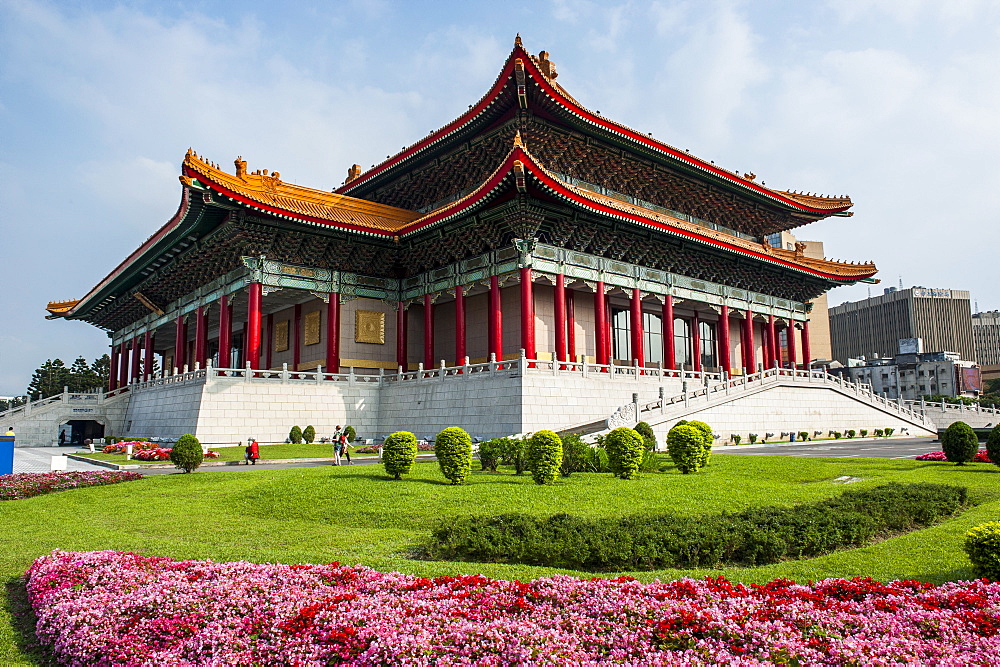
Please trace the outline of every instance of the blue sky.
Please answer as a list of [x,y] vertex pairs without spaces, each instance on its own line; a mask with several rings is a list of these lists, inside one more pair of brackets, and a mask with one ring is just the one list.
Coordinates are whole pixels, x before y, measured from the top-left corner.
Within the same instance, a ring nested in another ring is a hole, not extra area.
[[[337,187],[351,164],[371,165],[459,115],[491,86],[518,31],[530,51],[548,50],[566,88],[589,108],[730,169],[754,172],[771,187],[853,196],[855,217],[824,221],[798,231],[801,238],[824,241],[829,258],[877,261],[883,283],[970,289],[981,310],[1000,308],[994,269],[1000,230],[1000,4],[990,0],[840,0],[805,2],[646,1],[426,2],[56,2],[0,0],[0,313],[0,395],[22,394],[33,370],[48,358],[96,357],[107,350],[107,335],[85,323],[44,320],[47,301],[80,297],[174,213],[180,199],[179,165],[188,146],[224,166],[241,154],[253,169],[279,170],[284,180],[319,188]],[[831,303],[865,297],[869,287],[859,286],[832,291]]]

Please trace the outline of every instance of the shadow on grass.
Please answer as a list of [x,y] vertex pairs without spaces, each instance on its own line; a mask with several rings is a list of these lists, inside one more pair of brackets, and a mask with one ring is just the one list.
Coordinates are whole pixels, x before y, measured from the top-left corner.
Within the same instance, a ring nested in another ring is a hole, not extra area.
[[48,666],[58,664],[48,649],[40,644],[35,633],[37,619],[29,603],[24,580],[20,577],[14,577],[6,581],[6,607],[11,616],[13,632],[16,645],[26,659],[35,665]]
[[932,572],[922,573],[916,575],[912,577],[907,577],[920,581],[924,581],[938,586],[952,582],[978,579],[971,568],[957,568],[949,570],[936,570]]

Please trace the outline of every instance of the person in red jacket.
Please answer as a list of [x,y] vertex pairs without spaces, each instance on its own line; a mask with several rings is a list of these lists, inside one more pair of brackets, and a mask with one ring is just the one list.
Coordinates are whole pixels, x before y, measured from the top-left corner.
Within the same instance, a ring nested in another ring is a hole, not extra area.
[[251,439],[250,443],[246,449],[246,454],[247,464],[257,465],[255,464],[260,457],[259,450],[259,446],[256,440]]

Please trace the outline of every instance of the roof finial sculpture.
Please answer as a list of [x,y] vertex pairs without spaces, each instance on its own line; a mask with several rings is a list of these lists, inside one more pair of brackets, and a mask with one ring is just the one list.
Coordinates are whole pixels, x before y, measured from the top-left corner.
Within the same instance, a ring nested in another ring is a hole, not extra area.
[[546,51],[541,51],[537,59],[537,63],[540,70],[545,77],[552,80],[556,79],[558,75],[556,71],[556,66],[552,61],[548,59],[549,53]]
[[523,48],[521,37],[519,33],[517,33],[515,39],[515,47],[521,47]]
[[514,141],[514,145],[523,148],[521,149],[525,148],[521,135],[519,128],[515,134]]
[[236,176],[240,178],[245,178],[247,171],[247,163],[240,155],[234,160],[234,164],[236,169]]
[[362,167],[358,164],[354,164],[349,168],[347,178],[345,181],[345,184],[349,183],[359,178],[362,172]]

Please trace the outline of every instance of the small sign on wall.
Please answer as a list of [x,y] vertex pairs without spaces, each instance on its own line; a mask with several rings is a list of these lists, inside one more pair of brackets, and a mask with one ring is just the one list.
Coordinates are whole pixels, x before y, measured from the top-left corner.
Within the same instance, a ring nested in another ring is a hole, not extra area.
[[289,350],[289,326],[290,322],[288,320],[284,320],[275,323],[274,328],[274,352],[281,352]]
[[305,314],[304,321],[304,346],[313,345],[320,343],[320,331],[321,319],[320,311],[313,311]]

